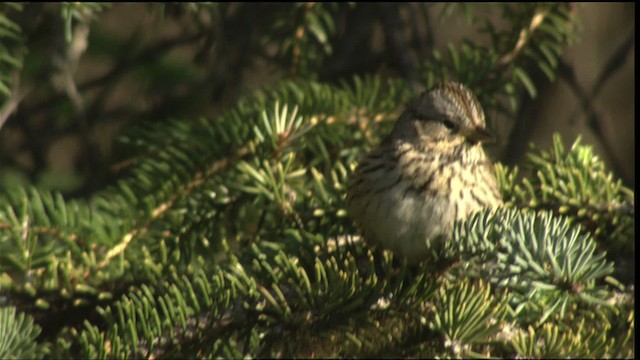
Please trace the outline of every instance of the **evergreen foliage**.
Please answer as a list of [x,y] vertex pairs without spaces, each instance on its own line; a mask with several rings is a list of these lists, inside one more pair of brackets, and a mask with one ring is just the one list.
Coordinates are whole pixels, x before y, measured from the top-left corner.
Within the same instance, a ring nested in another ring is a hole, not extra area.
[[[6,188],[0,195],[0,358],[60,358],[431,357],[634,357],[634,285],[617,280],[616,263],[620,256],[634,251],[634,194],[610,173],[591,148],[577,141],[567,150],[556,136],[552,150],[532,149],[522,169],[496,164],[496,173],[506,205],[501,210],[481,212],[458,224],[452,240],[440,251],[438,260],[410,267],[387,251],[375,251],[362,242],[343,208],[348,180],[359,158],[385,135],[405,104],[418,94],[411,82],[378,74],[351,77],[336,83],[318,80],[321,67],[332,53],[338,11],[342,4],[274,5],[281,20],[256,40],[255,47],[279,44],[275,57],[291,77],[248,92],[216,118],[178,118],[162,122],[141,122],[121,136],[118,146],[128,155],[126,176],[87,198],[65,199],[60,193],[33,187]],[[503,28],[474,17],[472,7],[466,8],[471,25],[490,36],[491,47],[469,42],[450,45],[447,58],[435,50],[419,69],[420,83],[427,88],[440,79],[455,78],[475,90],[485,107],[514,117],[521,97],[537,95],[533,72],[541,71],[553,81],[559,56],[575,34],[569,8],[563,4],[501,4]],[[75,21],[87,21],[105,8],[102,4],[66,4],[61,14],[70,33]],[[5,67],[19,68],[19,60],[3,39],[0,45],[0,92],[11,93]],[[0,14],[0,33],[19,40],[19,30],[7,15]],[[186,11],[207,11],[219,17],[221,4],[184,4]]]
[[22,358],[41,359],[46,352],[46,345],[35,345],[36,338],[40,332],[39,326],[34,324],[32,317],[23,313],[17,314],[15,307],[4,307],[0,309],[0,333],[2,336],[0,339],[0,357],[4,359],[11,358]]
[[4,98],[10,94],[13,81],[12,72],[22,67],[23,56],[26,49],[20,26],[15,23],[7,16],[13,11],[22,11],[22,5],[15,3],[4,3],[0,5],[0,97],[0,104],[4,103]]

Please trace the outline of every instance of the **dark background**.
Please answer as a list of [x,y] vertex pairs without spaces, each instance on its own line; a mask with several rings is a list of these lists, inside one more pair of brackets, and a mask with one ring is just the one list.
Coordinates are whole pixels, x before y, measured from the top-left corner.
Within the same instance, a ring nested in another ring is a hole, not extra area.
[[[262,49],[252,47],[264,28],[273,24],[264,22],[274,13],[283,15],[282,31],[292,31],[286,27],[286,15],[294,12],[294,4],[226,4],[221,12],[211,12],[175,5],[117,3],[94,14],[86,23],[74,22],[74,35],[70,47],[65,46],[64,22],[60,18],[61,4],[24,4],[23,12],[15,13],[3,8],[9,18],[22,26],[28,50],[22,70],[12,75],[15,79],[13,97],[1,99],[2,113],[0,124],[0,187],[30,184],[61,191],[68,196],[85,196],[112,183],[120,174],[126,154],[119,154],[115,139],[134,124],[162,122],[172,118],[214,117],[236,101],[239,96],[284,77],[300,76],[287,70],[294,60],[281,56],[282,44],[268,44]],[[571,144],[579,134],[585,143],[590,144],[627,186],[635,189],[635,17],[635,3],[573,4],[579,28],[577,42],[565,51],[556,82],[539,81],[538,98],[526,101],[518,116],[517,141],[506,144],[513,122],[489,112],[500,141],[489,151],[499,160],[508,164],[518,164],[531,141],[543,149],[551,146],[552,132],[561,132],[565,144]],[[445,52],[448,43],[458,44],[464,37],[476,41],[487,41],[465,20],[464,7],[453,7],[450,16],[442,17],[443,4],[362,4],[352,8],[344,4],[336,5],[336,35],[330,39],[334,52],[323,62],[319,80],[334,81],[357,74],[380,73],[411,80],[416,66],[427,51],[435,48]],[[478,16],[496,17],[495,5],[477,4],[470,9]]]

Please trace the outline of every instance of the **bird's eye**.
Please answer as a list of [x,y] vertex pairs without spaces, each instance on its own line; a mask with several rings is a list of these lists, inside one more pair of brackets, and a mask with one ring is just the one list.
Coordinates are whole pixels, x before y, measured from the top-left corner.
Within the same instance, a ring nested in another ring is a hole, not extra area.
[[448,129],[450,130],[455,128],[455,124],[450,120],[445,118],[441,120],[442,124]]

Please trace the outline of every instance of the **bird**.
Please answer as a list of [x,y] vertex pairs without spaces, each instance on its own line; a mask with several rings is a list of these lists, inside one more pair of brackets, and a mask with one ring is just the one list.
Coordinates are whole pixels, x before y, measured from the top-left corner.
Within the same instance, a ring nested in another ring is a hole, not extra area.
[[367,244],[387,249],[412,264],[425,260],[446,241],[451,241],[455,221],[465,219],[473,213],[486,208],[497,208],[502,202],[491,161],[483,150],[483,144],[494,140],[486,125],[484,112],[476,96],[465,86],[457,82],[447,81],[438,84],[408,105],[396,122],[390,134],[359,163],[351,177],[347,192],[347,211]]

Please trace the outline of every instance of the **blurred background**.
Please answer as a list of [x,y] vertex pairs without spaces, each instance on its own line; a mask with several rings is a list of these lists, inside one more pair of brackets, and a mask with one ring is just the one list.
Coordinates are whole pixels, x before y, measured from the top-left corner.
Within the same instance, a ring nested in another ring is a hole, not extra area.
[[[0,65],[1,77],[12,91],[0,94],[0,188],[31,184],[61,192],[70,197],[83,197],[112,183],[121,175],[126,155],[118,152],[117,138],[133,126],[142,129],[173,118],[214,117],[253,90],[282,78],[305,76],[291,69],[317,68],[319,81],[335,82],[358,74],[377,73],[414,81],[417,66],[434,48],[444,52],[450,43],[458,45],[463,39],[488,43],[487,35],[479,33],[471,23],[469,12],[477,17],[500,18],[496,4],[455,5],[411,3],[337,4],[332,8],[335,30],[326,41],[325,56],[309,57],[291,52],[292,44],[277,42],[278,34],[301,31],[291,25],[291,19],[303,15],[313,3],[289,4],[228,3],[224,4],[189,4],[103,3],[74,7],[66,3],[35,3],[19,5],[0,4],[1,14],[21,28],[20,42],[0,33],[0,45],[23,57],[21,68]],[[552,132],[560,132],[567,146],[579,135],[590,144],[625,185],[635,190],[635,3],[582,3],[571,5],[577,29],[575,42],[564,51],[555,82],[535,78],[539,93],[535,99],[526,99],[514,122],[489,111],[487,115],[500,141],[489,151],[504,164],[519,164],[530,143],[545,149],[552,144]],[[316,64],[295,64],[318,59]]]

